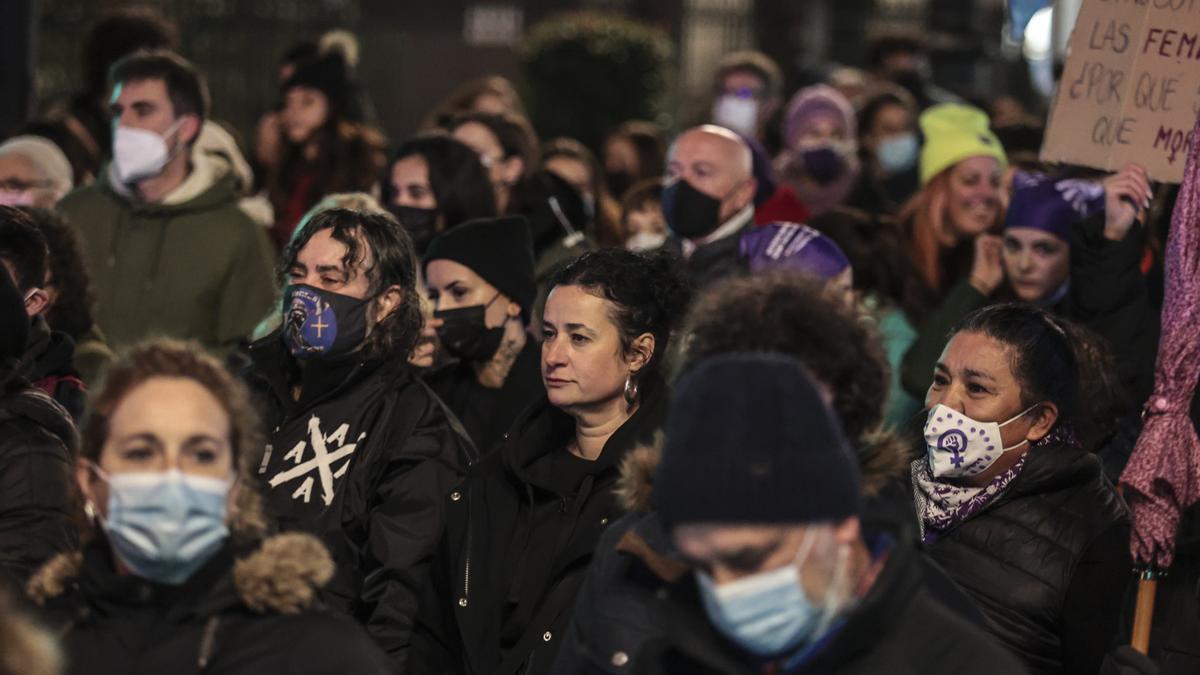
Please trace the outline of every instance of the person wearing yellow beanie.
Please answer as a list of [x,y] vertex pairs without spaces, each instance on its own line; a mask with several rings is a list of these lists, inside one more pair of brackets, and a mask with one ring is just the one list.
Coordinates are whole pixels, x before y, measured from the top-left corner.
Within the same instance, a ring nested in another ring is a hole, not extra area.
[[989,271],[975,269],[976,248],[983,245],[989,252],[1000,245],[990,237],[1002,229],[1006,199],[1001,186],[1006,160],[1002,145],[988,127],[988,118],[981,110],[962,104],[939,104],[920,115],[919,122],[924,138],[919,169],[922,188],[901,211],[900,218],[905,227],[910,255],[927,284],[937,297],[944,297],[956,283],[970,276],[980,293],[987,295],[1000,283]]
[[948,168],[967,158],[978,156],[994,157],[1000,164],[1002,169],[1006,164],[1005,152],[997,136],[990,130],[988,116],[982,111],[971,106],[953,103],[947,103],[931,107],[919,117],[919,124],[925,140],[920,156],[920,178],[922,186],[928,184],[932,178]]

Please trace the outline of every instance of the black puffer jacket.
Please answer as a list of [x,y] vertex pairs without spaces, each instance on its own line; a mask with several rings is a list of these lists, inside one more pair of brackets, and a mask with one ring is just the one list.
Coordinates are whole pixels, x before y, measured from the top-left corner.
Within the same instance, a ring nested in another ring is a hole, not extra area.
[[[277,333],[250,347],[253,371],[248,378],[259,397],[270,438],[258,474],[267,497],[268,515],[281,529],[307,532],[319,536],[332,555],[338,570],[322,597],[331,607],[357,618],[391,657],[397,670],[403,669],[421,588],[428,584],[430,559],[443,526],[445,497],[460,480],[474,455],[473,446],[444,404],[414,374],[402,356],[384,360],[360,361],[352,358],[339,363],[312,363],[300,375],[288,376],[293,364]],[[299,378],[303,392],[298,402],[291,399],[291,383]]]
[[107,541],[100,537],[83,551],[62,555],[48,563],[30,582],[32,600],[45,606],[44,621],[60,635],[69,675],[147,675],[199,673],[261,675],[298,673],[383,675],[390,672],[387,658],[355,621],[315,605],[316,588],[332,574],[332,563],[326,550],[310,535],[290,534],[269,538],[256,550],[241,550],[229,543],[181,586],[161,586],[136,577],[117,575]]
[[73,477],[73,456],[76,434],[68,413],[44,392],[16,381],[0,385],[0,405],[0,584],[19,588],[36,569],[54,555],[77,546],[77,534],[70,520],[69,498]]
[[463,485],[450,495],[446,534],[435,565],[435,582],[423,600],[414,643],[412,673],[469,673],[476,675],[540,674],[550,671],[585,572],[602,533],[624,513],[612,491],[618,479],[620,462],[632,448],[649,441],[663,423],[667,396],[647,394],[637,412],[608,439],[601,455],[572,488],[563,485],[554,468],[575,433],[574,420],[544,400],[515,425],[502,449],[474,466]]
[[1131,576],[1128,513],[1123,501],[1104,475],[1098,458],[1070,445],[1051,444],[1031,449],[1020,473],[1000,496],[978,513],[929,542],[926,550],[976,601],[987,618],[991,633],[1025,661],[1032,673],[1096,673],[1105,654],[1113,646],[1125,591]]
[[602,668],[582,672],[699,675],[758,675],[762,673],[809,673],[827,675],[956,675],[969,672],[981,675],[1021,675],[1024,671],[1019,661],[991,639],[982,629],[964,621],[931,597],[924,585],[919,555],[909,542],[875,545],[876,556],[887,556],[873,585],[818,648],[798,663],[762,663],[728,641],[711,625],[698,593],[694,574],[685,574],[661,593],[654,608],[663,636],[648,643],[627,670],[627,654],[613,653]]

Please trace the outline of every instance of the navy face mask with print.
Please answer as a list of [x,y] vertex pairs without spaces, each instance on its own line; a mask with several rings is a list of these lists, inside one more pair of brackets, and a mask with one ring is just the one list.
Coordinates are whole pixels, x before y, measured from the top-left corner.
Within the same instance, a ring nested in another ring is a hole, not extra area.
[[327,291],[304,284],[288,285],[285,290],[283,304],[284,311],[282,337],[291,354],[298,359],[312,359],[336,357],[352,352],[360,347],[366,336],[366,311],[369,301]]

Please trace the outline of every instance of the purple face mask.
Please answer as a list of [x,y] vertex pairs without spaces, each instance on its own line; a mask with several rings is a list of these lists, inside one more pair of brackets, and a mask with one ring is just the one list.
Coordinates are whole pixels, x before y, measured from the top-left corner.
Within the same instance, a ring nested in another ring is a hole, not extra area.
[[818,183],[823,185],[833,182],[846,171],[848,163],[842,152],[830,142],[801,150],[800,157],[803,164],[804,173]]
[[835,242],[809,226],[795,223],[771,223],[744,235],[740,242],[741,257],[746,261],[752,274],[768,269],[781,268],[814,275],[823,280],[831,280],[849,267],[850,262]]

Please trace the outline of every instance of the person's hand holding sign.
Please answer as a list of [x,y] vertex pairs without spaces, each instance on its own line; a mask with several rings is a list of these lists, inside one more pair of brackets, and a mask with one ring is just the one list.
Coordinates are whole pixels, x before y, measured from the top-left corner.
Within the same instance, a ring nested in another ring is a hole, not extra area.
[[1143,221],[1152,201],[1152,192],[1145,167],[1137,163],[1128,163],[1117,173],[1110,176],[1104,181],[1105,197],[1105,220],[1104,237],[1111,241],[1123,241],[1135,222]]

